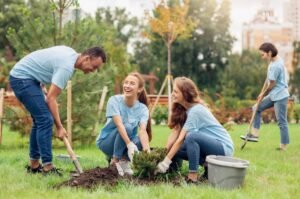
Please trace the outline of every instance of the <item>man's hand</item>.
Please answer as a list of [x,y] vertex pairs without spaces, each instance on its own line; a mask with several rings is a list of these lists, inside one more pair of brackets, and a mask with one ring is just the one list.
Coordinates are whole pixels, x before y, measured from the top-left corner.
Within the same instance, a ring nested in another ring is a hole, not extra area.
[[158,173],[166,173],[166,172],[169,168],[169,167],[172,162],[168,157],[165,157],[165,159],[157,165],[156,169],[154,173],[156,175]]
[[61,126],[57,128],[56,131],[56,137],[60,139],[61,140],[63,140],[63,137],[68,137],[68,136],[67,132],[63,126]]
[[131,143],[127,144],[128,152],[128,156],[131,162],[133,160],[133,156],[135,152],[139,152],[137,147],[133,142],[129,142]]

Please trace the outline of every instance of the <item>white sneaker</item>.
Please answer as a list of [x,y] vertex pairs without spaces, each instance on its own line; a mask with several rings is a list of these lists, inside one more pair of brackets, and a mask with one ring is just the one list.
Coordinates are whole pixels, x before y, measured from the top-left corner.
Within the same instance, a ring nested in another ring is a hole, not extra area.
[[120,176],[124,176],[124,170],[123,170],[121,165],[120,162],[116,162],[115,165],[117,169],[118,173]]
[[118,163],[121,167],[124,173],[129,175],[133,175],[133,173],[134,173],[132,169],[131,170],[130,162],[126,160],[122,160],[118,162]]

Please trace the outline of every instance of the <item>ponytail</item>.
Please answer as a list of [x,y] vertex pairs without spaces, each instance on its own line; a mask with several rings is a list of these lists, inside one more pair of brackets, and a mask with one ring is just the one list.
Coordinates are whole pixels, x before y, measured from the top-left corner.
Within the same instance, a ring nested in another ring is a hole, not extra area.
[[[128,74],[128,76],[131,75],[136,77],[137,79],[138,77],[139,83],[139,88],[143,88],[142,92],[140,93],[139,93],[138,97],[138,101],[144,104],[149,108],[149,105],[147,96],[146,92],[144,88],[144,81],[140,73],[136,72],[131,72],[133,73]],[[149,112],[149,117],[146,128],[147,134],[148,134],[149,142],[152,140],[152,136],[151,121],[151,117]]]

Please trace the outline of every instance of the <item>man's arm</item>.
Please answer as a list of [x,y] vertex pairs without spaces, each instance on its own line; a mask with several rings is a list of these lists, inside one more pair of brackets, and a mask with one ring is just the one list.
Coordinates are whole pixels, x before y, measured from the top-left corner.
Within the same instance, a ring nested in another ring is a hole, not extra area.
[[67,133],[65,129],[62,124],[59,113],[57,101],[56,100],[60,93],[61,93],[61,89],[55,85],[53,84],[52,83],[47,94],[46,99],[46,103],[47,103],[54,120],[55,125],[57,130],[57,138],[58,136],[61,140],[64,136],[67,136]]

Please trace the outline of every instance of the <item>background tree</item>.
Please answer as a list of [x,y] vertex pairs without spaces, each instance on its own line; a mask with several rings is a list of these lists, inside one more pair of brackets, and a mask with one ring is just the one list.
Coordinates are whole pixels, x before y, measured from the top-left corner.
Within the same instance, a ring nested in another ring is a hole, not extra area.
[[130,45],[130,39],[134,37],[138,31],[139,25],[138,21],[136,17],[132,17],[128,14],[124,8],[98,8],[96,12],[95,17],[96,23],[100,25],[103,24],[113,26],[114,30],[114,36],[112,42],[109,44],[113,45],[109,48],[113,51],[109,53],[114,56],[111,59],[115,66],[114,69],[114,75],[115,87],[114,89],[115,93],[121,93],[121,82],[125,77],[128,73],[128,71],[133,71],[136,67],[130,64],[130,59],[129,54],[123,54],[126,52],[126,48]]
[[[72,112],[73,124],[72,135],[73,141],[89,143],[94,141],[96,135],[93,134],[95,124],[97,120],[97,108],[102,90],[103,86],[106,85],[109,87],[109,95],[113,94],[114,86],[114,77],[122,71],[124,73],[132,68],[129,63],[125,43],[116,43],[118,33],[113,25],[107,22],[97,23],[95,19],[91,17],[87,17],[83,19],[78,18],[80,11],[70,12],[75,15],[71,21],[64,21],[61,31],[59,31],[60,24],[60,20],[58,16],[65,16],[58,13],[62,8],[56,7],[55,10],[52,3],[51,6],[43,1],[37,1],[33,4],[27,4],[18,8],[22,15],[19,19],[22,25],[17,29],[11,27],[7,34],[9,40],[16,50],[18,59],[29,53],[38,49],[44,48],[56,45],[65,45],[70,46],[78,52],[81,52],[86,49],[93,46],[103,46],[108,55],[107,62],[104,67],[97,73],[90,75],[84,75],[81,71],[76,71],[72,78],[73,96]],[[64,123],[66,122],[66,92],[63,92],[59,99],[61,118]],[[59,3],[61,1],[55,1],[56,6],[66,6]],[[75,4],[69,8],[79,9]],[[44,10],[43,12],[34,12],[39,9]]]
[[178,38],[178,40],[190,37],[190,35],[196,23],[190,19],[192,18],[187,17],[187,14],[189,6],[189,0],[184,0],[181,5],[179,1],[175,3],[169,5],[163,0],[158,5],[153,11],[153,16],[147,15],[148,23],[150,28],[150,32],[144,34],[150,39],[153,40],[157,39],[156,35],[159,35],[162,39],[164,43],[167,48],[167,75],[166,80],[168,81],[167,86],[168,84],[168,94],[169,116],[171,113],[171,47],[174,41]]
[[[211,92],[220,92],[220,75],[228,63],[228,57],[230,54],[234,39],[230,34],[229,30],[230,20],[230,0],[224,0],[219,3],[215,0],[190,0],[188,13],[187,15],[194,21],[198,22],[197,25],[192,33],[192,36],[186,39],[175,41],[172,47],[172,72],[174,76],[187,76],[193,79],[197,84],[201,90],[207,90]],[[161,78],[160,73],[166,72],[163,67],[163,59],[166,55],[167,51],[160,47],[163,45],[161,41],[157,40],[148,43],[137,43],[135,50],[135,61],[141,68],[142,72],[147,72],[151,71]],[[149,51],[146,56],[141,56],[147,51]]]
[[139,29],[139,25],[137,17],[132,17],[127,13],[125,8],[121,8],[115,7],[117,8],[98,8],[95,14],[95,19],[97,23],[102,23],[109,24],[113,25],[116,30],[116,35],[115,39],[118,40],[122,41],[126,46],[129,42],[130,38],[134,37],[138,31]]
[[19,14],[18,9],[20,5],[24,5],[24,0],[7,0],[5,1],[0,1],[0,50],[1,48],[0,53],[3,53],[3,55],[6,59],[6,61],[11,61],[13,58],[13,50],[9,41],[7,37],[6,38],[6,33],[9,27],[14,27],[15,29],[19,29],[18,28],[21,24],[19,20],[20,12]]
[[291,96],[292,95],[297,99],[295,100],[299,100],[300,94],[299,86],[300,84],[300,41],[295,41],[293,45],[294,49],[293,58],[293,64],[294,72],[291,76],[290,83]]
[[[62,40],[63,22],[63,16],[66,10],[67,10],[73,6],[74,6],[77,8],[78,8],[79,4],[78,5],[78,0],[48,0],[48,1],[51,5],[51,7],[53,11],[54,28],[54,32],[55,30],[56,31],[57,24],[58,25],[58,29],[57,33],[53,34],[54,36],[54,43],[60,43],[61,38]],[[78,18],[79,17],[75,16],[75,20],[78,20]],[[77,9],[75,9],[75,13],[77,10]],[[59,20],[58,21],[58,22],[55,21]],[[76,26],[76,23],[75,24]]]
[[242,55],[234,54],[229,58],[229,63],[221,77],[222,89],[222,95],[226,97],[232,98],[243,99],[256,99],[263,85],[266,78],[267,70],[267,63],[262,60],[258,52],[254,51],[249,51],[247,50],[242,52]]

